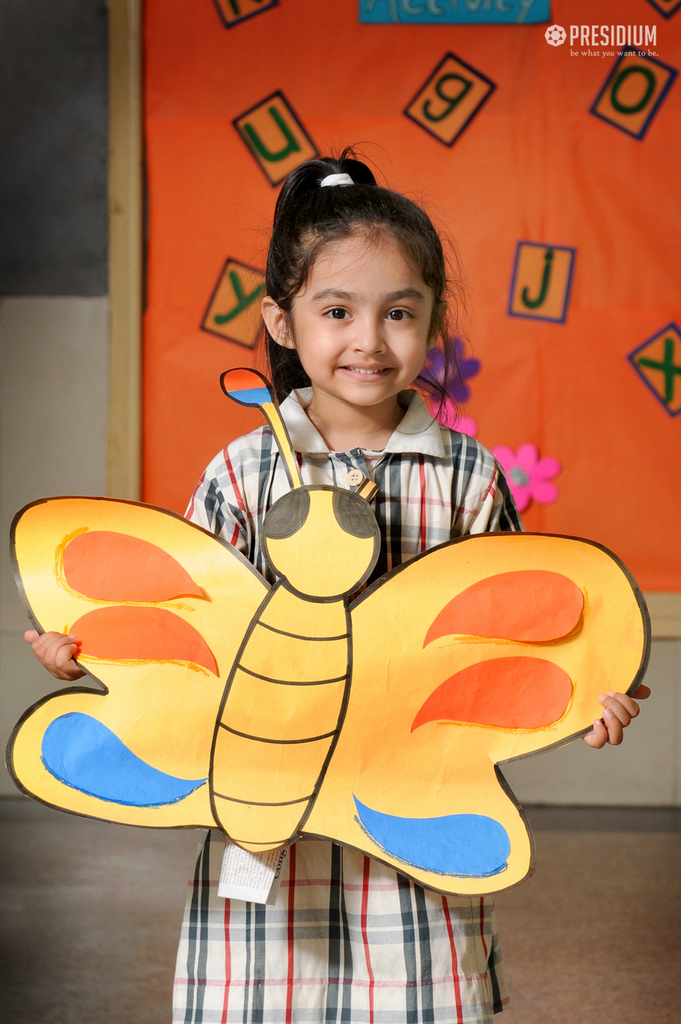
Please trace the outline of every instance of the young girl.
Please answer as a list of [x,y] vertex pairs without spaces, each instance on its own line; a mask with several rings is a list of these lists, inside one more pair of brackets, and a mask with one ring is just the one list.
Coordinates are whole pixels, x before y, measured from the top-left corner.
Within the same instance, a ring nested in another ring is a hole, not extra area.
[[[267,266],[267,295],[263,302],[270,372],[305,483],[357,488],[368,477],[379,486],[374,508],[383,540],[374,579],[421,551],[463,534],[523,528],[503,475],[491,454],[471,438],[437,425],[412,384],[427,386],[420,376],[429,349],[440,337],[446,348],[446,271],[441,242],[425,212],[407,198],[378,186],[369,168],[344,154],[339,161],[324,158],[303,164],[289,175],[278,198]],[[302,839],[290,848],[275,906],[224,900],[216,895],[225,837],[210,831],[200,851],[186,909],[178,955],[173,1020],[185,1024],[216,1022],[399,1024],[488,1022],[508,998],[490,898],[447,898],[411,882],[380,862],[328,842]],[[189,505],[188,518],[234,544],[272,582],[259,541],[265,512],[290,486],[270,429],[264,426],[232,443],[208,466]],[[639,711],[631,697],[613,693],[602,698],[604,715],[586,739],[593,747],[622,741],[622,729]],[[59,678],[73,679],[82,674],[72,657],[78,651],[72,636],[25,634],[44,664]]]

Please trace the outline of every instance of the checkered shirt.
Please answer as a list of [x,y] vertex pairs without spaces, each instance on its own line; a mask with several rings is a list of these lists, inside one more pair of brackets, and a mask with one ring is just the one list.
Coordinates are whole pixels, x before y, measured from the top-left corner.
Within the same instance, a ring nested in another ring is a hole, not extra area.
[[[488,898],[446,897],[426,889],[371,858],[326,841],[300,840],[289,849],[275,907],[222,899],[216,895],[225,837],[211,830],[202,843],[189,889],[178,953],[173,1005],[173,1024],[483,1024],[508,1001],[496,931],[493,902]],[[311,393],[301,389],[280,406],[305,483],[348,487],[348,473],[357,468],[379,486],[373,507],[381,532],[381,550],[374,578],[435,545],[464,534],[523,529],[504,477],[492,455],[473,439],[436,424],[416,392],[404,392],[405,415],[383,451],[330,452],[304,411]],[[268,426],[237,440],[214,459],[203,475],[187,510],[188,518],[235,545],[270,582],[275,581],[259,544],[266,510],[289,489],[285,468]]]

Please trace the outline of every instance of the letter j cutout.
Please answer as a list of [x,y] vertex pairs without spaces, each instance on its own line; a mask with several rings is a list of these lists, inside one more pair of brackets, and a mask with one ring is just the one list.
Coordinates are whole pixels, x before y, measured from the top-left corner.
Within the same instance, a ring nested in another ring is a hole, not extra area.
[[574,266],[575,250],[564,246],[553,246],[543,243],[519,241],[517,249],[508,310],[509,315],[548,320],[558,323],[565,323]]
[[234,126],[272,186],[278,185],[296,167],[305,161],[317,157],[319,153],[282,92],[276,92],[260,102],[234,120]]

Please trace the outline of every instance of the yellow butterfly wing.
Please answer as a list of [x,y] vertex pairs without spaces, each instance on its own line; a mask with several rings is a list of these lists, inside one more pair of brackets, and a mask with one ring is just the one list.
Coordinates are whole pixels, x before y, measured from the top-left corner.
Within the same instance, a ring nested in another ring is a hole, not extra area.
[[28,505],[14,520],[12,538],[17,580],[30,616],[40,631],[73,632],[83,644],[77,662],[94,678],[66,686],[29,709],[15,728],[8,747],[8,767],[20,789],[43,802],[75,813],[122,823],[160,827],[214,826],[209,783],[211,745],[225,682],[250,622],[270,588],[237,550],[173,513],[145,505],[101,498],[54,498]]
[[408,562],[362,595],[352,607],[353,677],[344,728],[304,831],[330,838],[379,858],[427,886],[446,893],[488,894],[519,883],[532,869],[532,843],[523,815],[497,766],[505,761],[560,744],[587,731],[602,712],[597,696],[610,690],[634,692],[646,667],[649,645],[649,623],[643,599],[627,571],[611,552],[591,542],[547,535],[496,532],[448,543]]

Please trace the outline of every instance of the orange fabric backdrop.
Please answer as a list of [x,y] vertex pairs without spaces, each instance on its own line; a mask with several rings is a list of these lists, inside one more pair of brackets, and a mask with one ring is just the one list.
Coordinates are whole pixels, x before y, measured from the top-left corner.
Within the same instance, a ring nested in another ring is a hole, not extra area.
[[[562,463],[557,502],[532,502],[524,515],[527,528],[587,537],[612,547],[647,590],[681,590],[681,545],[679,538],[681,427],[681,374],[671,374],[674,398],[663,405],[664,373],[648,368],[646,382],[627,357],[673,322],[681,324],[678,259],[681,82],[672,83],[640,139],[590,112],[618,57],[580,55],[584,47],[547,45],[544,26],[420,26],[359,24],[357,1],[281,0],[278,5],[252,0],[224,1],[226,17],[236,8],[253,15],[226,28],[214,0],[146,0],[146,143],[149,195],[148,295],[144,358],[144,500],[181,512],[205,464],[230,439],[260,424],[260,416],[226,401],[217,383],[222,370],[261,358],[249,347],[223,335],[251,337],[254,322],[229,318],[227,299],[236,284],[255,310],[277,189],[247,146],[244,123],[260,131],[264,150],[284,147],[285,134],[266,136],[268,118],[288,118],[303,153],[308,144],[274,94],[281,94],[311,142],[321,154],[353,142],[378,167],[385,183],[425,203],[437,225],[455,242],[463,265],[468,353],[481,361],[481,371],[468,382],[472,397],[465,411],[478,423],[478,438],[487,446],[533,444]],[[591,22],[657,26],[656,61],[675,69],[681,67],[681,15],[666,19],[646,0],[553,0],[553,21],[562,26]],[[575,249],[572,283],[564,322],[508,314],[517,248],[521,240],[543,246],[527,273],[528,294],[537,295],[545,252],[554,246],[555,269]],[[451,146],[435,137],[448,123],[435,105],[464,85],[459,78],[430,91],[432,121],[424,128],[405,112],[449,53],[456,59],[443,69],[457,74],[456,61],[478,73],[481,104]],[[622,80],[615,96],[627,110],[637,106],[637,74]],[[681,339],[672,336],[673,362],[681,365]],[[659,362],[664,356],[664,338],[646,355]],[[653,66],[659,88],[669,73]],[[273,174],[287,161],[267,164]]]

